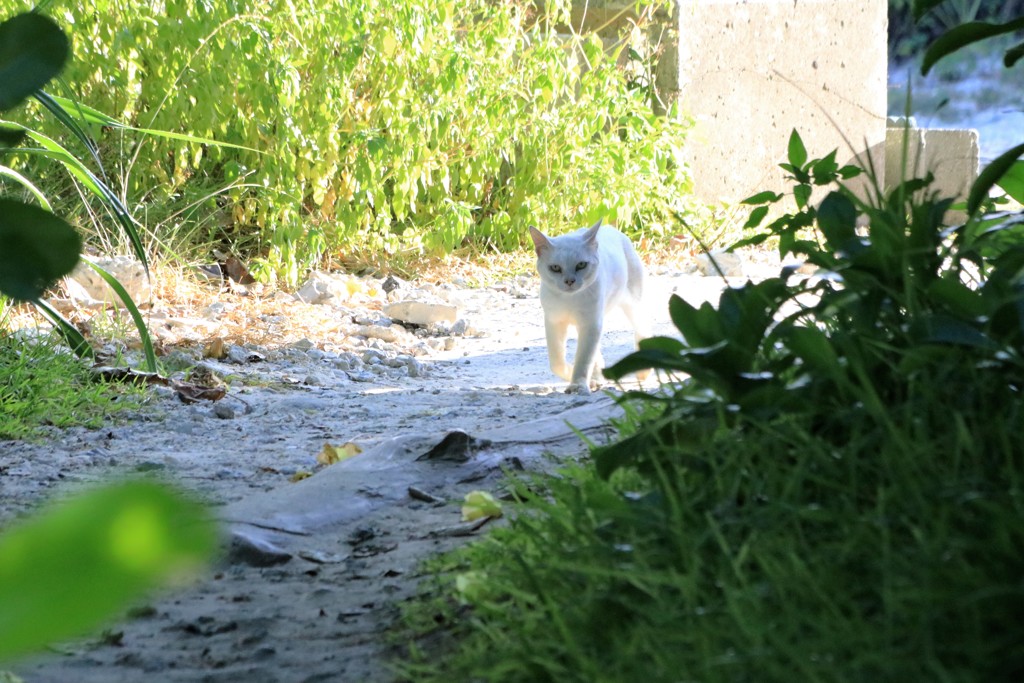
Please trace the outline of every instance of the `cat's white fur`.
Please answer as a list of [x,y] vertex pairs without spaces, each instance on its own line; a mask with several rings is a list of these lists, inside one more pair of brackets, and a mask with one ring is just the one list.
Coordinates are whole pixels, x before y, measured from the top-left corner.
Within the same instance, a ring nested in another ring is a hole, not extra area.
[[[529,228],[537,256],[537,266],[541,279],[540,298],[544,313],[546,338],[550,367],[556,375],[569,382],[567,393],[590,393],[591,381],[598,377],[604,364],[600,350],[600,340],[606,315],[619,306],[632,324],[637,342],[647,336],[646,317],[642,309],[644,270],[640,259],[628,238],[612,226],[603,226],[601,219],[594,225],[559,237],[548,237],[533,226]],[[575,359],[571,369],[566,359],[566,340],[569,326],[576,329],[578,337]]]

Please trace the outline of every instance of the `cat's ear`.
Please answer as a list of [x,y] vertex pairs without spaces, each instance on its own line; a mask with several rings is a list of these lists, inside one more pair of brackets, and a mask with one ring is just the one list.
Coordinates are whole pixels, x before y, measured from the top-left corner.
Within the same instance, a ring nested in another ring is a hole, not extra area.
[[595,242],[599,230],[602,226],[603,222],[603,218],[599,218],[598,221],[585,232],[583,238],[585,243],[591,243]]
[[543,233],[533,226],[529,226],[529,231],[535,246],[535,250],[538,256],[544,251],[551,247],[550,241]]

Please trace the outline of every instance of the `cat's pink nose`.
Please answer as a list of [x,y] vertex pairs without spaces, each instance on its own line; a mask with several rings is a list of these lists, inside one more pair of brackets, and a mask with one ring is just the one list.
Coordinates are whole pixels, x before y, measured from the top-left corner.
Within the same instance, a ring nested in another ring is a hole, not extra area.
[[576,280],[575,278],[565,278],[565,280],[564,281],[567,287],[572,287],[574,284]]

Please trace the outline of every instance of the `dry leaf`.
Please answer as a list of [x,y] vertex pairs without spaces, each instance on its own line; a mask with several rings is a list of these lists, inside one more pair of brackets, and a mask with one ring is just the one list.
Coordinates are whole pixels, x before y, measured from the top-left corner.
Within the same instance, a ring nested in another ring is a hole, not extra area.
[[355,456],[362,452],[362,448],[356,444],[351,442],[347,442],[341,446],[335,446],[326,442],[323,448],[316,458],[318,463],[324,465],[332,465]]
[[171,380],[171,385],[175,390],[180,400],[185,403],[193,403],[203,400],[216,401],[222,399],[226,394],[226,389],[221,387],[212,387],[199,385],[181,381]]
[[255,283],[256,281],[242,262],[236,256],[229,256],[222,265],[222,268],[227,274],[230,279],[238,283],[243,285]]
[[228,347],[223,338],[219,337],[216,337],[209,342],[203,349],[203,357],[221,360],[227,356]]
[[289,480],[294,483],[308,478],[312,476],[312,472],[302,470],[298,470],[292,475]]

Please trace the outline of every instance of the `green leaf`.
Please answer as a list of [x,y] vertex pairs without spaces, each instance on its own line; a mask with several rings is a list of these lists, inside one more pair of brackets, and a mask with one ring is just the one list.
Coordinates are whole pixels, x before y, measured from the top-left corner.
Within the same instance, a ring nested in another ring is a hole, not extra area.
[[147,326],[139,310],[129,294],[118,280],[111,274],[89,259],[84,260],[95,272],[101,276],[120,298],[129,312],[139,333],[146,359],[146,370],[150,372],[158,372],[157,362],[153,345]]
[[671,319],[684,338],[688,346],[695,347],[705,347],[714,345],[722,341],[722,332],[717,311],[706,301],[698,310],[676,294],[670,296],[669,309]]
[[681,340],[671,337],[657,336],[641,339],[638,345],[639,350],[650,351],[660,351],[667,354],[679,354],[685,351],[686,346]]
[[999,347],[992,339],[965,321],[943,314],[935,314],[916,321],[911,328],[912,333],[920,342],[925,343],[947,344],[989,350],[995,350]]
[[814,184],[817,185],[823,185],[831,183],[836,179],[839,168],[835,158],[838,151],[834,150],[824,158],[811,162],[810,166]]
[[40,93],[36,96],[59,118],[63,121],[65,116],[84,123],[132,131],[160,138],[177,140],[190,143],[244,150],[260,154],[265,153],[253,148],[219,141],[212,139],[186,134],[147,128],[140,128],[128,125],[96,109],[70,99],[45,93]]
[[0,199],[0,291],[16,300],[30,301],[38,299],[46,289],[72,270],[78,261],[81,248],[81,239],[75,230],[64,221],[44,209],[7,199]]
[[[1003,176],[1012,171],[1017,161],[1024,153],[1024,143],[1007,151],[988,164],[982,171],[970,190],[967,205],[967,211],[969,215],[974,215],[988,195],[990,189],[1002,180]],[[1014,175],[1014,180],[1018,176]]]
[[88,152],[96,166],[102,170],[102,164],[96,144],[92,137],[82,129],[78,122],[73,118],[61,107],[56,104],[51,96],[42,91],[34,92],[34,98],[53,114],[82,144]]
[[1024,58],[1024,42],[1023,42],[1007,50],[1004,55],[1004,66],[1007,68],[1011,68],[1022,58]]
[[671,354],[660,350],[646,349],[641,349],[626,356],[614,364],[603,369],[602,373],[608,380],[617,381],[628,375],[644,370],[655,369],[680,372],[686,372],[690,371],[690,366],[679,354]]
[[807,366],[815,372],[827,377],[835,379],[842,375],[842,368],[839,358],[826,334],[817,328],[809,327],[792,327],[785,336],[787,342],[792,351],[804,361]]
[[29,180],[16,171],[6,166],[0,166],[0,176],[8,177],[21,185],[33,195],[44,209],[52,212],[52,208],[48,200],[42,192]]
[[0,660],[41,649],[51,642],[81,635],[97,627],[124,606],[158,584],[190,577],[211,556],[216,540],[214,529],[203,508],[196,502],[156,483],[134,482],[109,485],[58,504],[8,530],[0,540]]
[[0,127],[0,149],[13,147],[21,143],[25,136],[24,131],[4,127]]
[[747,246],[755,246],[761,244],[771,237],[771,234],[762,232],[740,240],[730,245],[726,250],[731,252]]
[[34,306],[50,321],[56,331],[65,341],[78,358],[93,359],[95,355],[91,346],[79,330],[69,321],[65,318],[45,300],[40,299],[33,302]]
[[912,7],[913,5],[913,14],[916,21],[921,19],[929,10],[945,1],[946,0],[913,0]]
[[802,209],[806,208],[812,192],[812,187],[807,184],[801,183],[794,186],[793,191],[794,198],[798,207]]
[[782,198],[783,194],[770,191],[762,191],[741,201],[741,203],[750,205],[755,204],[763,204],[776,202]]
[[847,180],[859,176],[864,172],[862,168],[854,165],[846,165],[839,169],[838,173],[842,179]]
[[807,162],[807,152],[803,142],[795,128],[791,134],[788,144],[788,157],[789,163],[796,167],[801,168]]
[[818,225],[828,244],[835,251],[841,250],[848,242],[856,237],[856,228],[857,210],[851,200],[839,192],[832,192],[823,200],[818,209],[817,214]]
[[1024,29],[1024,16],[1012,21],[1000,24],[996,24],[984,22],[971,22],[960,25],[948,31],[933,42],[926,51],[922,62],[921,71],[922,75],[926,75],[935,63],[940,59],[968,45],[996,36],[1014,32]]
[[1024,204],[1024,161],[1015,161],[997,183],[1008,195],[1019,203]]
[[18,15],[0,23],[0,111],[11,109],[59,73],[69,54],[69,42],[61,30],[51,19],[36,13],[28,13]]
[[979,292],[968,287],[959,281],[947,278],[938,278],[929,283],[927,291],[929,295],[959,315],[973,319],[978,319],[985,315],[988,310],[985,299]]
[[769,206],[759,206],[752,210],[748,221],[744,224],[743,229],[750,229],[759,226],[766,216],[769,210]]
[[42,149],[22,149],[21,153],[29,153],[56,160],[91,193],[101,200],[129,239],[135,255],[142,263],[148,274],[148,259],[136,226],[127,209],[114,192],[86,166],[83,162],[54,140],[38,132],[13,122],[0,121],[2,123],[24,130],[30,138],[40,145]]

